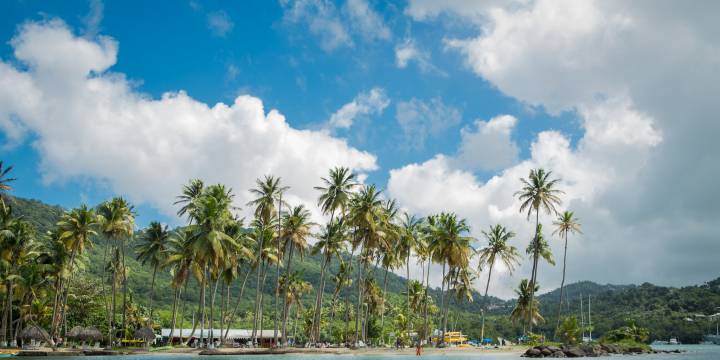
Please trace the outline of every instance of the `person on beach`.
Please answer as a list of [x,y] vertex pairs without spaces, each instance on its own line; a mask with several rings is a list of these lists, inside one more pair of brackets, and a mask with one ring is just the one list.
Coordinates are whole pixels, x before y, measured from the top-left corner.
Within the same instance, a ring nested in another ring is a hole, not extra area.
[[422,354],[422,347],[419,341],[417,342],[416,343],[416,356],[421,356]]

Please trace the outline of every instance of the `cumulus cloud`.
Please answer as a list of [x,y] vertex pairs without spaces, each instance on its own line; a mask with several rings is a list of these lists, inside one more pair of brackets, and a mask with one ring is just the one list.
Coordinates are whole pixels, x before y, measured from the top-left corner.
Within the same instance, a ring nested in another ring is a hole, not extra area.
[[376,87],[369,91],[360,93],[350,102],[344,105],[338,110],[332,114],[328,122],[329,128],[347,128],[351,127],[355,119],[359,117],[382,113],[386,107],[390,104],[390,100],[387,96],[384,89]]
[[405,140],[406,146],[412,149],[422,149],[427,138],[441,133],[450,128],[459,124],[462,116],[460,110],[454,107],[444,104],[440,98],[435,98],[425,101],[413,98],[408,101],[402,101],[397,104],[396,109],[396,119],[402,130]]
[[182,91],[164,94],[158,100],[134,90],[124,75],[109,71],[117,59],[118,43],[107,37],[91,40],[75,36],[64,23],[55,20],[42,23],[29,22],[21,26],[12,41],[15,60],[0,60],[0,128],[15,142],[30,138],[41,159],[40,169],[46,183],[79,178],[92,179],[109,184],[114,192],[128,196],[132,201],[149,204],[168,214],[174,214],[172,202],[183,184],[191,178],[201,178],[210,183],[221,182],[235,189],[237,205],[242,206],[251,198],[248,189],[254,186],[254,179],[270,173],[279,176],[291,188],[289,202],[313,205],[317,194],[311,187],[333,166],[348,166],[361,173],[376,169],[376,159],[372,154],[350,147],[345,141],[321,132],[292,128],[278,110],[265,111],[261,99],[250,96],[239,96],[230,104],[219,103],[211,105],[195,100]]
[[511,138],[511,133],[517,122],[516,118],[510,115],[502,115],[494,118],[487,122],[479,120],[474,123],[474,127],[467,127],[461,130],[461,142],[458,154],[458,161],[461,162],[463,167],[475,170],[499,170],[514,164],[518,161],[519,151],[518,147]]
[[214,11],[207,14],[207,18],[208,26],[214,36],[220,37],[224,37],[234,29],[234,23],[230,17],[225,11],[220,10],[218,11]]
[[310,32],[319,38],[321,48],[329,52],[341,47],[350,47],[354,46],[353,36],[359,36],[365,41],[380,40],[390,40],[391,32],[380,15],[364,0],[348,0],[339,10],[332,1],[322,0],[280,0],[284,13],[284,21],[289,24],[307,26]]
[[[720,175],[720,169],[714,164],[720,151],[720,123],[714,120],[719,109],[714,95],[720,91],[717,68],[720,63],[720,43],[711,14],[720,10],[716,4],[695,8],[672,2],[572,1],[562,2],[541,0],[531,2],[489,3],[477,6],[459,1],[436,3],[419,0],[411,2],[405,12],[417,20],[431,21],[441,14],[469,20],[478,26],[478,34],[467,38],[447,33],[445,45],[461,53],[468,68],[507,95],[553,113],[571,111],[579,118],[583,133],[575,146],[568,136],[550,131],[541,132],[531,147],[529,158],[502,170],[499,174],[483,182],[467,168],[440,156],[425,162],[393,170],[388,188],[407,206],[423,211],[450,210],[456,208],[478,229],[497,221],[517,229],[519,246],[525,246],[533,230],[518,213],[512,194],[519,186],[517,179],[533,167],[544,166],[563,179],[562,186],[566,191],[564,208],[574,209],[583,222],[585,236],[570,245],[570,279],[623,283],[649,281],[673,285],[704,281],[717,276],[712,260],[720,247],[710,229],[720,213],[719,208],[707,205],[720,202],[720,193],[706,191]],[[402,194],[402,189],[415,188],[441,188],[466,195],[446,194],[434,197]],[[560,270],[541,271],[540,280],[546,290],[559,284]],[[467,189],[457,189],[461,178]],[[511,281],[498,275],[513,286],[518,277]],[[557,242],[554,251],[562,251]],[[524,277],[529,269],[519,271]]]

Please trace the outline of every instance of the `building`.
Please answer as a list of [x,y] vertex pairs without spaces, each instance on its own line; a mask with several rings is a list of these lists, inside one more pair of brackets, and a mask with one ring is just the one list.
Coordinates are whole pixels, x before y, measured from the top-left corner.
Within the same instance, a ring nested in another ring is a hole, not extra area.
[[[227,336],[227,340],[235,346],[245,346],[250,344],[252,339],[252,329],[229,329]],[[182,336],[182,341],[187,341],[191,339],[199,340],[200,336],[200,330],[198,327],[189,339],[193,329],[182,329],[176,328],[173,335],[172,342],[180,342]],[[273,329],[257,330],[257,338],[261,347],[272,347],[274,344],[274,339],[275,333]],[[219,343],[226,330],[218,329],[213,329],[213,339]],[[161,329],[161,337],[164,342],[168,342],[171,330],[168,327]],[[203,329],[203,335],[204,341],[207,342],[210,335],[209,329]],[[278,339],[282,339],[282,332],[278,329]]]

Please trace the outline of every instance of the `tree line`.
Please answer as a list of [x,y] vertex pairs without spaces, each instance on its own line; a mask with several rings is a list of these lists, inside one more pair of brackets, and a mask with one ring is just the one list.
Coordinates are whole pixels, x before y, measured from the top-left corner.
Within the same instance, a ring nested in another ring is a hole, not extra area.
[[[471,237],[467,220],[450,211],[421,217],[401,211],[396,201],[386,198],[375,185],[361,183],[348,167],[332,168],[315,189],[318,193],[317,206],[327,220],[321,224],[314,223],[309,209],[304,205],[287,203],[289,189],[278,176],[264,176],[249,190],[253,199],[245,205],[252,219],[241,218],[233,190],[222,184],[207,184],[197,178],[186,183],[176,200],[177,214],[186,224],[173,230],[156,221],[138,232],[135,225],[136,209],[125,199],[117,196],[94,207],[83,205],[65,212],[50,232],[40,235],[28,221],[13,214],[12,204],[5,201],[5,194],[12,190],[11,168],[0,163],[0,219],[2,319],[0,345],[12,345],[24,325],[38,325],[48,329],[52,341],[66,336],[73,288],[81,286],[75,276],[84,265],[84,252],[96,245],[104,245],[99,294],[102,304],[106,342],[111,345],[131,336],[138,327],[158,327],[153,301],[158,273],[170,274],[172,299],[170,340],[184,325],[186,305],[184,299],[191,281],[199,285],[191,333],[182,333],[184,341],[226,338],[232,325],[239,322],[241,302],[247,299],[245,292],[254,290],[251,315],[252,344],[259,344],[259,331],[272,327],[275,346],[288,346],[291,338],[314,344],[331,340],[355,347],[362,343],[387,344],[392,337],[408,345],[416,335],[417,339],[428,339],[433,329],[439,329],[436,345],[445,345],[451,303],[473,302],[472,290],[485,278],[480,337],[485,338],[485,321],[493,271],[499,263],[512,273],[524,258],[512,243],[515,233],[498,223],[481,232],[482,241]],[[562,201],[559,180],[543,169],[533,169],[521,182],[516,196],[520,202],[519,211],[535,222],[535,232],[526,251],[533,268],[528,279],[522,279],[516,291],[518,299],[509,319],[523,325],[523,333],[532,333],[534,326],[543,321],[537,296],[540,261],[555,263],[540,220],[540,212],[556,217],[553,234],[564,240],[563,272],[556,330],[560,327],[568,236],[580,232],[580,224],[571,211],[559,212]],[[149,300],[146,313],[136,311],[132,294],[128,294],[128,257],[152,269]],[[309,253],[320,258],[320,277],[314,289],[292,265]],[[387,301],[388,273],[406,272],[404,297],[394,304]],[[430,296],[430,276],[439,266],[441,281],[439,301]],[[419,271],[421,280],[411,280],[411,268]],[[245,289],[250,277],[254,278],[255,289]],[[236,302],[231,304],[231,288],[237,289]],[[266,283],[270,273],[274,283]],[[212,340],[204,346],[214,347]]]

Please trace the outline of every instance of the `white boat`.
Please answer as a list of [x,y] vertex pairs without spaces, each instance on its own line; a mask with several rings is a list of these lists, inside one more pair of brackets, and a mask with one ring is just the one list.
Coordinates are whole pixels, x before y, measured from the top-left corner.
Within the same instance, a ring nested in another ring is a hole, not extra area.
[[670,345],[679,345],[680,343],[677,338],[671,338],[668,343]]

